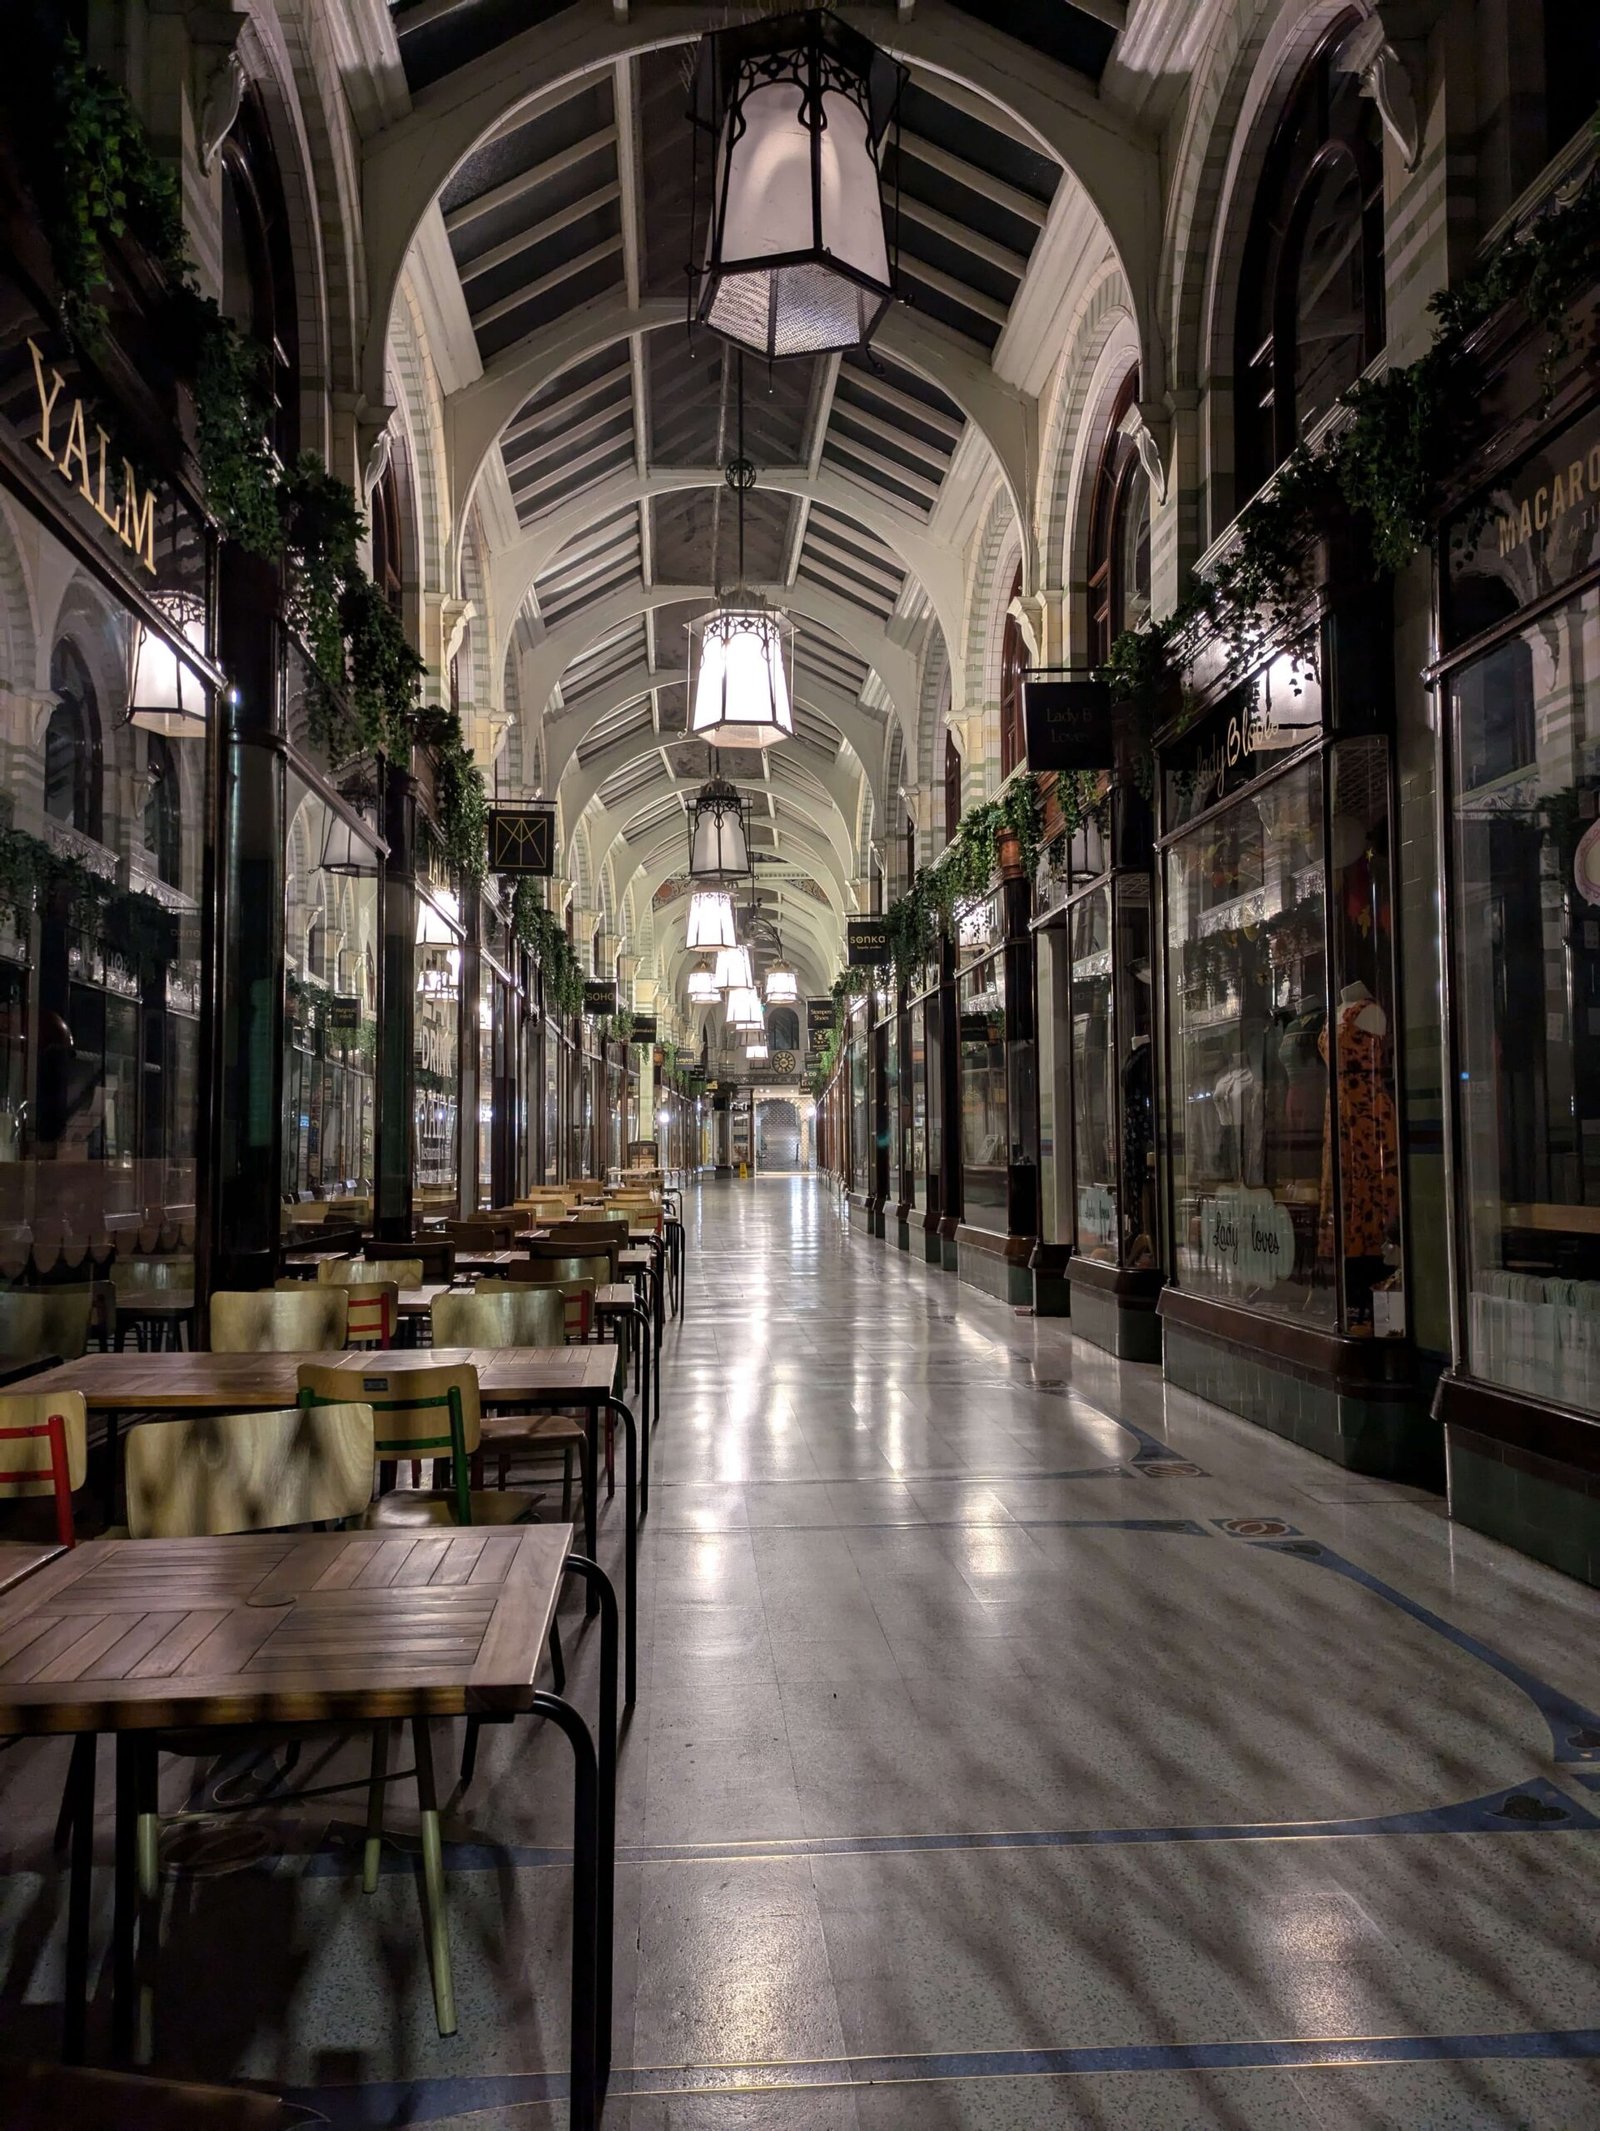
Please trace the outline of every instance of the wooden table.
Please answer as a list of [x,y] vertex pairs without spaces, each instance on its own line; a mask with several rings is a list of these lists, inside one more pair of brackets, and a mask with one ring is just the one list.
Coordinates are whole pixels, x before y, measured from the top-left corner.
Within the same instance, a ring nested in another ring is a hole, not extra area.
[[[495,1276],[515,1272],[526,1267],[528,1262],[526,1249],[468,1250],[457,1249],[454,1262],[456,1271],[462,1274]],[[528,1239],[541,1240],[548,1232],[538,1227],[524,1232]]]
[[320,1249],[316,1250],[286,1250],[283,1255],[283,1269],[286,1275],[316,1278],[316,1269],[321,1263],[341,1262],[354,1254],[349,1250]]
[[603,1678],[599,1727],[604,1776],[588,1729],[574,1707],[535,1685],[570,1555],[570,1525],[384,1537],[367,1533],[87,1542],[0,1596],[0,1733],[77,1734],[70,1780],[72,1845],[67,1954],[66,2033],[68,2056],[81,2055],[84,2029],[97,1734],[118,1734],[114,1972],[118,2045],[130,2041],[136,1959],[149,1968],[160,1901],[136,1900],[135,1819],[152,1804],[157,1736],[163,1730],[412,1720],[418,1734],[419,1768],[430,1765],[425,1727],[431,1717],[536,1714],[556,1720],[572,1744],[576,1769],[571,2087],[574,2124],[595,2125],[609,2062],[612,1855],[614,1851],[615,1612],[608,1610],[610,1704]]
[[179,1346],[179,1336],[186,1320],[192,1333],[195,1298],[192,1290],[159,1287],[141,1288],[128,1287],[116,1290],[117,1340],[121,1341],[124,1326],[144,1322],[154,1322],[160,1327],[162,1340],[175,1348]]
[[58,1542],[19,1540],[0,1540],[0,1596],[54,1560],[66,1550]]
[[[636,1568],[638,1520],[648,1501],[639,1483],[639,1451],[633,1413],[614,1391],[615,1348],[608,1343],[554,1347],[357,1349],[325,1353],[91,1353],[28,1378],[29,1394],[80,1390],[90,1410],[105,1414],[113,1479],[117,1452],[115,1417],[122,1412],[186,1413],[276,1410],[295,1405],[301,1365],[332,1367],[366,1379],[374,1392],[403,1371],[440,1366],[473,1366],[484,1404],[516,1410],[584,1408],[589,1451],[583,1487],[585,1543],[589,1559],[596,1558],[598,1515],[599,1417],[602,1407],[612,1407],[624,1431],[625,1578],[624,1603],[625,1699],[631,1709],[635,1700],[637,1631]],[[362,1391],[353,1384],[350,1397],[359,1401]],[[599,1604],[591,1592],[591,1615]]]

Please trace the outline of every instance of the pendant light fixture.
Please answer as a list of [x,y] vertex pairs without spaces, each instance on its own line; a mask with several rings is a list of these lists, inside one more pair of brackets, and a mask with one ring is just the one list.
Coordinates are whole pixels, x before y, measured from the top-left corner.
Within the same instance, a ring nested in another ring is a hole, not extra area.
[[698,794],[691,809],[689,873],[693,881],[728,881],[749,874],[750,864],[743,803],[734,786],[715,772]]
[[748,1062],[765,1062],[769,1056],[769,1049],[764,1040],[758,1039],[746,1044],[745,1055]]
[[691,1004],[702,1005],[715,1004],[721,995],[711,963],[701,959],[689,973],[687,981],[687,996]]
[[725,468],[725,479],[737,496],[738,585],[707,612],[688,623],[690,658],[691,736],[717,746],[766,747],[794,735],[792,675],[793,627],[787,615],[745,585],[745,495],[755,482],[755,468],[744,452],[744,383],[742,352],[738,358],[738,453]]
[[736,1032],[764,1030],[764,1014],[758,994],[752,986],[735,986],[728,991],[726,1015],[728,1028]]
[[748,946],[736,945],[719,949],[715,964],[715,981],[718,991],[726,993],[736,989],[754,989],[755,983],[751,954]]
[[736,935],[732,895],[725,891],[696,889],[691,895],[687,924],[686,945],[695,950],[718,950],[734,946]]
[[[907,70],[834,14],[817,9],[750,22],[704,35],[698,50],[691,107],[696,143],[692,188],[699,190],[699,134],[712,138],[711,201],[704,256],[690,296],[700,322],[768,361],[865,346],[894,297],[896,276],[884,219],[879,160],[887,132],[896,121]],[[698,201],[691,198],[692,227],[698,227]]]
[[768,972],[765,979],[765,997],[768,1005],[796,1003],[799,995],[797,973],[782,959],[781,942],[779,959]]
[[[167,637],[136,621],[133,626],[127,718],[133,725],[167,738],[203,738],[206,727],[208,694],[198,673],[180,656]],[[166,591],[149,595],[178,638],[204,657],[206,612],[204,601],[192,592]]]

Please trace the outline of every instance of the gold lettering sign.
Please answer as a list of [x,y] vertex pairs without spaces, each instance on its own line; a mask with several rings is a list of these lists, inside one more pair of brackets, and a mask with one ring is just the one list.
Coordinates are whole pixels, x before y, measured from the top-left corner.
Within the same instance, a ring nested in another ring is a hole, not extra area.
[[1493,516],[1498,555],[1503,558],[1527,546],[1536,536],[1551,533],[1573,513],[1583,511],[1591,515],[1600,502],[1600,440],[1585,449],[1581,444],[1552,472],[1543,461],[1537,469],[1544,477],[1535,485],[1495,506]]
[[155,575],[154,540],[154,489],[148,485],[141,490],[135,471],[127,457],[121,459],[120,480],[114,483],[108,472],[111,444],[106,430],[94,425],[95,447],[92,451],[83,401],[75,397],[60,407],[66,383],[58,369],[47,368],[41,351],[30,337],[28,345],[32,359],[38,398],[39,424],[35,445],[151,575]]

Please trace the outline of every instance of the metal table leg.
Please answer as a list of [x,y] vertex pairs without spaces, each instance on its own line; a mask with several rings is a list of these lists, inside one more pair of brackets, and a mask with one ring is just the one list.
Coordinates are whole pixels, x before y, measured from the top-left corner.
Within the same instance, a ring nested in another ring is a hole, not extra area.
[[84,2062],[86,2047],[88,1949],[93,1863],[93,1825],[98,1734],[84,1733],[74,1738],[66,1788],[71,1849],[62,2038],[63,2063],[74,2065]]
[[532,1695],[531,1711],[558,1724],[572,1748],[574,1764],[573,1916],[572,1944],[569,2131],[597,2131],[603,2094],[597,2031],[598,1980],[603,1962],[609,1994],[612,1918],[600,1910],[598,1899],[599,1872],[598,1777],[594,1743],[578,1712],[559,1697],[539,1689]]
[[617,1708],[618,1624],[616,1595],[609,1581],[595,1562],[570,1554],[564,1565],[566,1573],[579,1576],[590,1590],[598,1591],[601,1607],[600,1705],[597,1732],[598,1758],[598,1820],[597,1905],[599,1924],[596,1966],[596,2038],[597,2082],[603,2095],[609,2078],[612,2034],[612,1937],[614,1913],[615,1818],[618,1712]]
[[[638,1441],[634,1417],[627,1404],[613,1395],[607,1401],[620,1417],[625,1439],[625,1471],[624,1502],[625,1526],[624,1645],[624,1704],[631,1711],[636,1701],[637,1611],[636,1573],[638,1508]],[[591,1587],[590,1600],[592,1611],[596,1603],[596,1595]]]

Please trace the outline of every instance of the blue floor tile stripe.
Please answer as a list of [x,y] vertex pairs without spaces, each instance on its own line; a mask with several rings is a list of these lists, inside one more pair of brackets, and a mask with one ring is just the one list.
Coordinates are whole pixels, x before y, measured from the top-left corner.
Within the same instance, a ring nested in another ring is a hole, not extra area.
[[[618,1844],[618,1864],[761,1862],[817,1857],[1198,1843],[1325,1840],[1404,1835],[1499,1834],[1600,1830],[1600,1818],[1544,1778],[1538,1777],[1449,1807],[1335,1820],[1073,1830],[972,1832],[796,1838],[681,1844]],[[566,1868],[571,1853],[563,1848],[445,1842],[444,1853],[448,1872]],[[359,1869],[362,1831],[350,1825],[332,1831],[340,1846],[304,1859],[302,1876],[347,1877]],[[384,1871],[411,1873],[414,1864],[408,1851],[385,1851]]]
[[[782,2092],[817,2088],[1045,2077],[1371,2067],[1406,2064],[1477,2062],[1563,2062],[1600,2060],[1600,2028],[1574,2030],[1076,2047],[852,2057],[768,2063],[620,2068],[611,2077],[610,2098],[744,2092]],[[377,2131],[377,2127],[424,2124],[475,2111],[548,2103],[565,2097],[565,2078],[537,2073],[280,2090],[285,2098],[337,2131]]]

